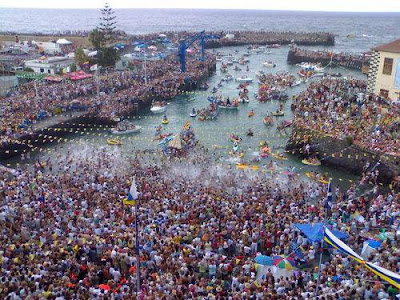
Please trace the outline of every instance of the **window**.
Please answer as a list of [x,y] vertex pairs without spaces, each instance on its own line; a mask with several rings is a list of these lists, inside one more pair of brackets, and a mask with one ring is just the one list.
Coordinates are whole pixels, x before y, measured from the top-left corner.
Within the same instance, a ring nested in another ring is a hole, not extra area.
[[385,58],[384,60],[383,71],[382,73],[386,75],[390,75],[392,74],[393,60],[392,58]]

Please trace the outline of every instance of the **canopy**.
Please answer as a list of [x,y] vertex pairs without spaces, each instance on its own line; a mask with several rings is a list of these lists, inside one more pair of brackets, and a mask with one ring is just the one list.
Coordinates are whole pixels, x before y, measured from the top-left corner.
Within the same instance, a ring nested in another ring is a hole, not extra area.
[[[310,241],[314,242],[319,242],[323,239],[324,235],[324,224],[322,223],[317,223],[313,225],[311,224],[295,224],[294,226],[306,235]],[[340,239],[347,239],[348,235],[339,231],[335,230],[331,230],[331,231],[334,235]]]
[[259,264],[266,266],[272,266],[274,261],[273,262],[273,258],[269,256],[263,255],[258,255],[257,257],[256,255],[255,261],[258,265]]
[[60,82],[64,79],[63,78],[56,76],[48,76],[44,78],[46,80],[56,82]]
[[69,41],[64,38],[60,38],[62,39],[58,39],[56,42],[57,44],[68,45],[73,43]]
[[93,75],[85,73],[85,72],[81,70],[79,71],[78,71],[66,74],[65,76],[72,80],[80,80],[88,78],[93,76]]
[[278,255],[273,257],[273,264],[277,267],[281,269],[285,269],[292,270],[295,265],[294,259],[290,257],[283,255]]

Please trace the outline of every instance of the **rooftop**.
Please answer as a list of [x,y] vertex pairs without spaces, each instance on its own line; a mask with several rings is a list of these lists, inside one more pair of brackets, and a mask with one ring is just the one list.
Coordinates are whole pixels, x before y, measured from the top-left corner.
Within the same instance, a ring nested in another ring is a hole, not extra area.
[[389,43],[378,46],[374,48],[373,49],[373,50],[380,51],[396,53],[400,53],[400,39],[393,41]]

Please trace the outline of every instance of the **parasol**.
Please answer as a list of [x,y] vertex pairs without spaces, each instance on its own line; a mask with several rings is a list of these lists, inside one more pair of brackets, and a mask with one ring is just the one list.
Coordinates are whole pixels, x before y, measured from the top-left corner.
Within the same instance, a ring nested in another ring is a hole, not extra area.
[[295,265],[295,262],[293,258],[285,256],[286,255],[278,255],[273,257],[273,264],[277,267],[283,269],[292,270]]

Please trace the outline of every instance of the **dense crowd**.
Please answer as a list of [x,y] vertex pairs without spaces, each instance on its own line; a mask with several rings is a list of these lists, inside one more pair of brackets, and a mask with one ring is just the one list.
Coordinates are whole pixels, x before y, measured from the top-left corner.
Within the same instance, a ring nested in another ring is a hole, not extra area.
[[331,51],[318,51],[307,49],[303,49],[295,47],[292,47],[290,51],[289,57],[291,58],[296,57],[296,61],[300,59],[303,61],[316,62],[321,62],[328,63],[332,60],[333,65],[337,65],[341,66],[361,69],[363,65],[368,63],[369,56],[364,53],[362,54],[338,53],[335,53]]
[[[295,177],[274,172],[271,177],[280,180],[266,180],[267,173],[230,169],[215,163],[216,157],[199,147],[184,158],[162,158],[157,154],[136,152],[123,159],[101,149],[86,155],[68,153],[65,158],[37,165],[34,170],[18,170],[12,175],[1,173],[0,188],[0,298],[8,299],[134,299],[136,290],[135,215],[131,206],[123,206],[123,199],[127,196],[132,176],[135,176],[139,195],[138,222],[139,226],[141,299],[367,299],[394,299],[395,289],[347,257],[332,249],[325,250],[320,276],[320,285],[314,275],[321,249],[320,243],[310,243],[304,235],[294,228],[294,224],[329,221],[336,229],[350,235],[346,243],[359,253],[363,240],[376,236],[380,228],[386,228],[388,233],[395,230],[399,223],[400,195],[393,192],[384,194],[376,187],[370,192],[360,196],[360,191],[354,184],[345,190],[333,189],[334,205],[328,215],[324,211],[326,187],[312,182],[304,182]],[[284,277],[276,277],[270,270],[263,279],[256,279],[257,267],[253,260],[258,253],[272,255],[290,254],[293,250],[293,243],[300,245],[304,256],[296,265],[295,271]],[[380,250],[368,260],[395,272],[399,271],[399,245],[397,237],[384,240]],[[363,221],[352,217],[356,211],[363,217]]]
[[366,82],[354,79],[324,79],[320,81],[311,83],[305,92],[301,93],[294,103],[296,108],[296,117],[295,121],[299,125],[308,127],[329,135],[342,139],[351,138],[354,143],[366,149],[381,153],[389,153],[395,155],[400,155],[400,122],[399,115],[400,109],[398,105],[394,104],[386,104],[380,97],[366,93]]
[[[180,74],[179,64],[174,58],[168,58],[162,61],[147,62],[146,75],[149,82],[146,86],[143,69],[135,72],[130,71],[112,72],[101,75],[98,79],[94,77],[78,81],[65,80],[60,83],[51,83],[46,81],[32,82],[22,86],[17,90],[12,91],[8,97],[0,100],[0,112],[2,116],[0,123],[0,142],[7,142],[31,131],[28,125],[41,119],[55,114],[60,109],[64,111],[79,107],[91,110],[100,116],[105,118],[118,117],[130,111],[134,103],[140,100],[147,101],[173,98],[178,93],[178,89],[188,77],[192,83],[196,83],[201,77],[207,75],[214,60],[210,55],[206,61],[191,60],[188,64],[186,74]],[[99,97],[97,97],[97,86],[99,86]]]

